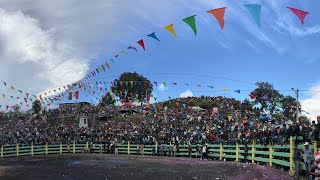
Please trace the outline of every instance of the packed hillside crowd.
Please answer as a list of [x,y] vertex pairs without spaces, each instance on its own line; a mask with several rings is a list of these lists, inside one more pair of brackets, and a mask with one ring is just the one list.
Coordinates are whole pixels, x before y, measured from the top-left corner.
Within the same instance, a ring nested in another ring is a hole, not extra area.
[[[229,144],[244,143],[251,143],[254,139],[257,143],[266,144],[284,144],[289,142],[289,137],[302,138],[297,141],[304,142],[319,141],[320,118],[315,122],[310,123],[302,121],[294,123],[290,120],[286,119],[278,119],[267,121],[262,121],[258,119],[261,114],[257,114],[255,110],[249,109],[242,103],[234,99],[219,97],[200,97],[198,98],[178,99],[177,104],[170,104],[146,105],[131,107],[103,106],[105,107],[85,105],[68,107],[68,106],[57,109],[52,109],[42,113],[48,117],[48,121],[44,121],[39,118],[30,116],[20,117],[12,117],[6,120],[1,121],[0,134],[0,144],[38,144],[70,143],[74,141],[78,143],[95,142],[110,143],[132,141],[130,142],[140,144],[166,143],[185,144],[183,143],[200,144],[204,142],[211,143],[224,143]],[[208,110],[194,107],[189,105],[182,107],[185,102],[204,100],[203,99],[215,102],[220,105],[215,109]],[[59,118],[61,114],[65,116],[75,116],[80,113],[90,119],[88,127],[79,127],[79,120],[71,121],[65,121]]]

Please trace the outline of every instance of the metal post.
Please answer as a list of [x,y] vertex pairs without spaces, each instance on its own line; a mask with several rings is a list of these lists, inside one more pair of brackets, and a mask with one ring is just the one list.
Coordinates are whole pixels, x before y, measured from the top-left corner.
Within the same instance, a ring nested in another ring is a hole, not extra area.
[[290,171],[293,171],[293,139],[291,135],[290,138]]
[[46,142],[45,147],[45,152],[47,156],[48,154],[48,144]]
[[296,122],[298,122],[299,118],[299,99],[298,101],[299,95],[299,89],[295,89],[293,88],[291,89],[295,92],[296,96]]
[[34,150],[33,143],[31,143],[31,156],[35,155],[34,154]]
[[60,154],[62,154],[62,143],[60,143]]

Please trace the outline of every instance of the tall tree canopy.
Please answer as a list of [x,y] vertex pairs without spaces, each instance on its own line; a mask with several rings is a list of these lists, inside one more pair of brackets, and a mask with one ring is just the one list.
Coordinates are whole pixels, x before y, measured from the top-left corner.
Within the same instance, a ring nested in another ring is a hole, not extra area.
[[153,90],[153,86],[151,82],[148,79],[141,75],[135,72],[125,72],[120,75],[119,79],[115,79],[113,82],[113,86],[111,88],[112,92],[116,94],[120,99],[122,102],[126,102],[133,101],[138,99],[141,103],[141,101],[146,101],[146,98],[150,99],[149,98]]
[[[287,96],[283,98],[281,102],[282,106],[282,112],[283,116],[287,118],[292,120],[296,120],[296,99],[291,96]],[[300,102],[299,105],[300,107]]]
[[268,112],[272,114],[275,112],[276,108],[276,103],[281,101],[283,99],[283,95],[276,90],[274,89],[273,85],[267,82],[257,82],[256,84],[257,88],[250,93],[256,96],[254,103],[256,105],[260,104],[262,109],[266,112]]

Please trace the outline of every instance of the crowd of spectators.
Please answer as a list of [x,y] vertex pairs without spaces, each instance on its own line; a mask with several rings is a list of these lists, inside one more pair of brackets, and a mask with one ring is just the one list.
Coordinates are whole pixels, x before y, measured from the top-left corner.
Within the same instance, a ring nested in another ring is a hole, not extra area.
[[[310,123],[306,121],[296,122],[286,119],[275,119],[268,121],[261,121],[255,109],[248,109],[246,105],[234,99],[222,97],[194,97],[186,99],[178,99],[174,105],[171,104],[141,105],[133,107],[103,106],[92,106],[87,104],[79,106],[63,106],[58,109],[50,109],[42,114],[48,117],[47,122],[33,116],[17,117],[12,117],[1,122],[0,133],[0,144],[4,145],[9,144],[42,144],[47,143],[52,144],[62,142],[75,142],[79,143],[92,142],[125,142],[130,141],[137,144],[151,144],[157,142],[161,144],[167,144],[172,143],[179,144],[183,143],[200,144],[204,142],[211,143],[224,143],[229,144],[244,143],[250,143],[255,139],[256,143],[265,144],[284,144],[289,142],[289,137],[293,136],[299,141],[304,142],[319,141],[320,117],[316,125],[315,121]],[[212,109],[204,109],[184,104],[186,102],[205,100],[212,101],[220,106]],[[88,127],[79,127],[79,120],[67,121],[60,119],[61,115],[68,116],[84,116],[90,119]],[[107,118],[99,118],[101,116]]]

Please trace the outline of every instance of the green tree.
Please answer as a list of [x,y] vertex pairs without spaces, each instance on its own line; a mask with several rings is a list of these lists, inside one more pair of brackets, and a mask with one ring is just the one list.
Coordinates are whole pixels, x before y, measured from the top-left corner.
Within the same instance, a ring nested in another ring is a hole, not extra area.
[[111,88],[113,93],[115,93],[120,99],[121,100],[127,102],[134,99],[138,99],[141,101],[145,101],[146,96],[150,96],[153,90],[153,86],[151,82],[148,79],[141,75],[135,72],[125,72],[120,75],[119,79],[115,79],[113,82],[113,86]]
[[40,100],[35,100],[34,102],[33,100],[32,107],[32,112],[35,116],[36,113],[36,115],[40,115],[41,109],[41,104]]
[[[282,106],[282,108],[281,106],[283,116],[291,120],[295,121],[296,119],[296,99],[291,96],[287,96],[283,98],[281,102]],[[300,104],[299,105],[300,107]]]
[[[281,102],[282,98],[283,100],[283,95],[276,90],[274,89],[273,85],[268,82],[257,82],[256,84],[257,88],[253,91],[250,93],[256,96],[256,98],[254,102],[255,105],[260,104],[263,111],[268,112],[272,114],[275,112],[276,108],[276,102]],[[266,99],[262,97],[267,96],[268,98]]]

